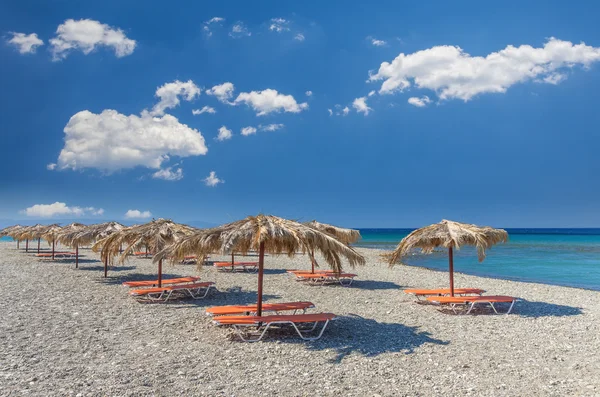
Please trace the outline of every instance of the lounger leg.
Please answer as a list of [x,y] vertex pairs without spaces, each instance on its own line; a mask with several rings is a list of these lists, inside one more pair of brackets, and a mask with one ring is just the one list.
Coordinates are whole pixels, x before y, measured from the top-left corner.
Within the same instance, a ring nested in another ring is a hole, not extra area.
[[495,313],[496,314],[498,314],[498,311],[497,311],[493,302],[489,302],[490,305]]
[[257,342],[263,339],[264,336],[270,326],[268,323],[260,334],[258,338],[253,339],[247,338],[244,337],[244,334],[241,329],[237,325],[233,325],[233,327],[242,341],[247,342]]
[[513,300],[506,314],[510,314],[512,310],[514,305],[515,305],[516,301],[517,300]]
[[313,337],[309,337],[305,336],[305,333],[309,333],[313,331],[316,327],[318,323],[319,322],[315,322],[315,324],[311,330],[309,331],[301,332],[294,322],[291,323],[292,325],[295,329],[298,334],[303,340],[312,341],[319,339],[322,335],[328,324],[330,320],[326,320],[318,335]]
[[206,288],[204,294],[201,295],[201,291],[204,287],[197,288],[195,295],[194,292],[191,290],[186,290],[190,295],[193,299],[201,299],[205,298],[208,294],[211,287],[210,285],[207,287]]
[[353,279],[351,278],[344,281],[340,277],[339,281],[342,286],[346,287],[350,287],[353,281]]
[[[469,308],[465,314],[469,314],[473,309],[475,306],[476,302],[470,302],[470,304],[466,304],[470,307]],[[492,307],[493,309],[493,305],[492,303]]]

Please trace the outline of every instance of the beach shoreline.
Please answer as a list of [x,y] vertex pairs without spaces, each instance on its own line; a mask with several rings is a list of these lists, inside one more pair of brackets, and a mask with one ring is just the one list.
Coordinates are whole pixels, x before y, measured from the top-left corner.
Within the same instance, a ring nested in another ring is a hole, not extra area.
[[[512,315],[488,315],[460,316],[441,313],[435,306],[415,304],[414,298],[401,291],[406,287],[445,288],[449,280],[446,272],[400,264],[390,269],[378,256],[384,251],[358,248],[367,259],[367,265],[351,270],[359,275],[351,288],[310,286],[294,281],[285,269],[310,268],[308,256],[272,256],[266,257],[264,291],[266,301],[312,301],[319,311],[336,313],[340,318],[332,323],[319,341],[305,343],[294,337],[272,337],[255,344],[240,343],[229,330],[215,326],[204,313],[206,306],[251,303],[256,299],[256,275],[219,273],[212,266],[177,265],[164,267],[166,275],[200,275],[202,280],[215,281],[218,291],[205,300],[176,302],[165,304],[142,304],[129,297],[121,281],[156,277],[156,265],[149,259],[133,258],[109,271],[109,279],[102,278],[102,265],[92,251],[84,248],[79,270],[70,261],[45,262],[14,248],[16,243],[0,242],[0,282],[7,298],[0,302],[0,330],[4,337],[0,347],[0,387],[6,395],[156,395],[179,394],[236,396],[274,394],[295,396],[314,395],[403,395],[512,396],[573,395],[592,396],[600,394],[600,292],[576,288],[455,274],[455,286],[483,288],[489,293],[520,297]],[[211,260],[229,260],[230,256],[214,256]]]

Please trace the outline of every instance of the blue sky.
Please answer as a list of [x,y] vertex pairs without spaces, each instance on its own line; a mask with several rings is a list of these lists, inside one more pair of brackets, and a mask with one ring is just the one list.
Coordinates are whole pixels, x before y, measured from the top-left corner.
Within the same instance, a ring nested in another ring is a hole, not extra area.
[[[341,1],[313,2],[159,2],[107,1],[100,3],[73,1],[26,2],[6,1],[0,5],[1,46],[0,81],[1,132],[0,217],[4,222],[48,220],[125,220],[125,215],[160,217],[219,224],[261,212],[302,220],[317,220],[353,227],[418,227],[444,218],[503,227],[598,227],[600,186],[596,181],[599,172],[600,34],[596,21],[600,5],[586,1],[573,6],[563,2],[504,2],[495,6],[478,2],[411,4],[389,1],[364,4]],[[216,140],[222,125],[232,132],[230,139]],[[246,136],[240,134],[244,126],[258,130]],[[216,113],[191,114],[207,106]],[[207,23],[216,16],[225,20]]]

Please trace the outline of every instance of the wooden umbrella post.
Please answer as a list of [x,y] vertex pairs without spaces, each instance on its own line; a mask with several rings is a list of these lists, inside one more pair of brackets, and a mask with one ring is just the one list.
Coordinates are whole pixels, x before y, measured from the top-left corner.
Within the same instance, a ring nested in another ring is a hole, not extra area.
[[231,258],[231,262],[233,268],[234,265],[234,254],[232,251]]
[[315,272],[315,266],[316,260],[314,256],[314,249],[310,249],[309,254],[311,259],[312,269],[311,273],[314,274]]
[[78,252],[78,245],[76,245],[76,268],[78,268],[78,261],[79,257]]
[[108,262],[108,256],[106,256],[104,262],[104,278],[107,278]]
[[257,312],[257,316],[261,317],[262,313],[263,288],[264,259],[264,253],[265,251],[264,242],[261,241],[259,251],[259,258],[258,281],[258,289]]
[[449,270],[450,288],[451,296],[454,297],[454,291],[453,264],[453,248],[449,246]]
[[28,239],[26,239],[26,253],[28,253]]
[[53,238],[52,243],[52,260],[56,259],[55,258],[55,241]]
[[38,238],[37,252],[39,255],[40,251],[40,238]]
[[158,263],[158,286],[159,288],[162,287],[162,258]]
[[19,249],[19,246],[20,240],[17,239],[17,249]]

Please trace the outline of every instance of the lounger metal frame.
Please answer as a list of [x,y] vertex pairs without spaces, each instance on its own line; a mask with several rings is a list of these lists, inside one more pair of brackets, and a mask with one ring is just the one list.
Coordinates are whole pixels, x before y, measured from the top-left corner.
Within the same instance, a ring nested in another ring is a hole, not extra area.
[[[179,293],[188,294],[193,299],[202,299],[206,297],[211,289],[215,285],[212,283],[207,285],[192,287],[188,287],[184,285],[178,286],[173,286],[165,288],[160,292],[152,292],[145,294],[141,295],[135,294],[131,294],[136,298],[145,300],[156,301],[162,301],[166,302],[170,299],[173,293]],[[205,289],[203,294],[202,291],[203,289]]]
[[[321,338],[327,326],[331,320],[327,318],[317,335],[311,337],[306,335],[314,331],[320,323],[324,321],[308,322],[304,324],[314,324],[309,329],[303,330],[300,329],[295,322],[289,320],[269,322],[265,324],[256,323],[252,324],[231,324],[233,328],[242,341],[247,342],[257,342],[262,340],[268,330],[272,326],[291,325],[302,340],[309,341],[313,341]],[[248,327],[258,327],[259,335],[255,338],[248,338],[246,332],[244,332],[243,328]],[[219,324],[218,320],[213,322]],[[260,331],[261,326],[265,327]]]
[[241,271],[251,273],[257,273],[258,271],[258,262],[256,263],[244,263],[232,265],[230,264],[227,266],[214,266],[216,267],[218,271],[232,272],[232,273],[237,271],[241,269]]
[[[445,296],[449,296],[450,294],[451,293],[439,294],[426,294],[428,295],[420,294],[416,294],[412,293],[409,295],[412,295],[416,297],[418,301],[426,301],[427,297],[433,297],[438,296],[440,297]],[[468,296],[475,295],[482,296],[485,292],[484,290],[480,290],[482,291],[478,293],[472,292],[459,293],[455,292],[455,296]]]
[[356,275],[352,276],[341,276],[339,277],[332,274],[321,274],[316,273],[321,277],[305,277],[301,274],[296,275],[298,281],[306,281],[311,284],[316,285],[325,285],[333,283],[338,283],[342,286],[346,287],[350,287],[353,282]]
[[[306,314],[307,309],[315,308],[314,304],[303,308],[299,308],[287,310],[275,310],[265,309],[264,305],[262,311],[264,313],[274,313],[277,315],[282,315],[285,311],[287,315],[294,315],[298,314],[299,309],[303,311],[299,314]],[[256,315],[257,311],[255,310],[250,310],[244,312],[232,314],[221,314],[215,315],[208,312],[204,313],[208,316],[216,316],[239,315]],[[291,311],[291,314],[287,313]]]
[[[463,313],[466,315],[471,313],[476,304],[484,303],[482,304],[489,304],[493,310],[495,314],[501,314],[495,306],[495,303],[510,303],[508,302],[494,302],[483,300],[476,301],[467,301],[460,303],[452,303],[448,304],[454,313],[457,314]],[[514,306],[518,299],[513,299],[508,309],[504,314],[510,314]],[[461,306],[466,306],[466,310],[460,310]]]

